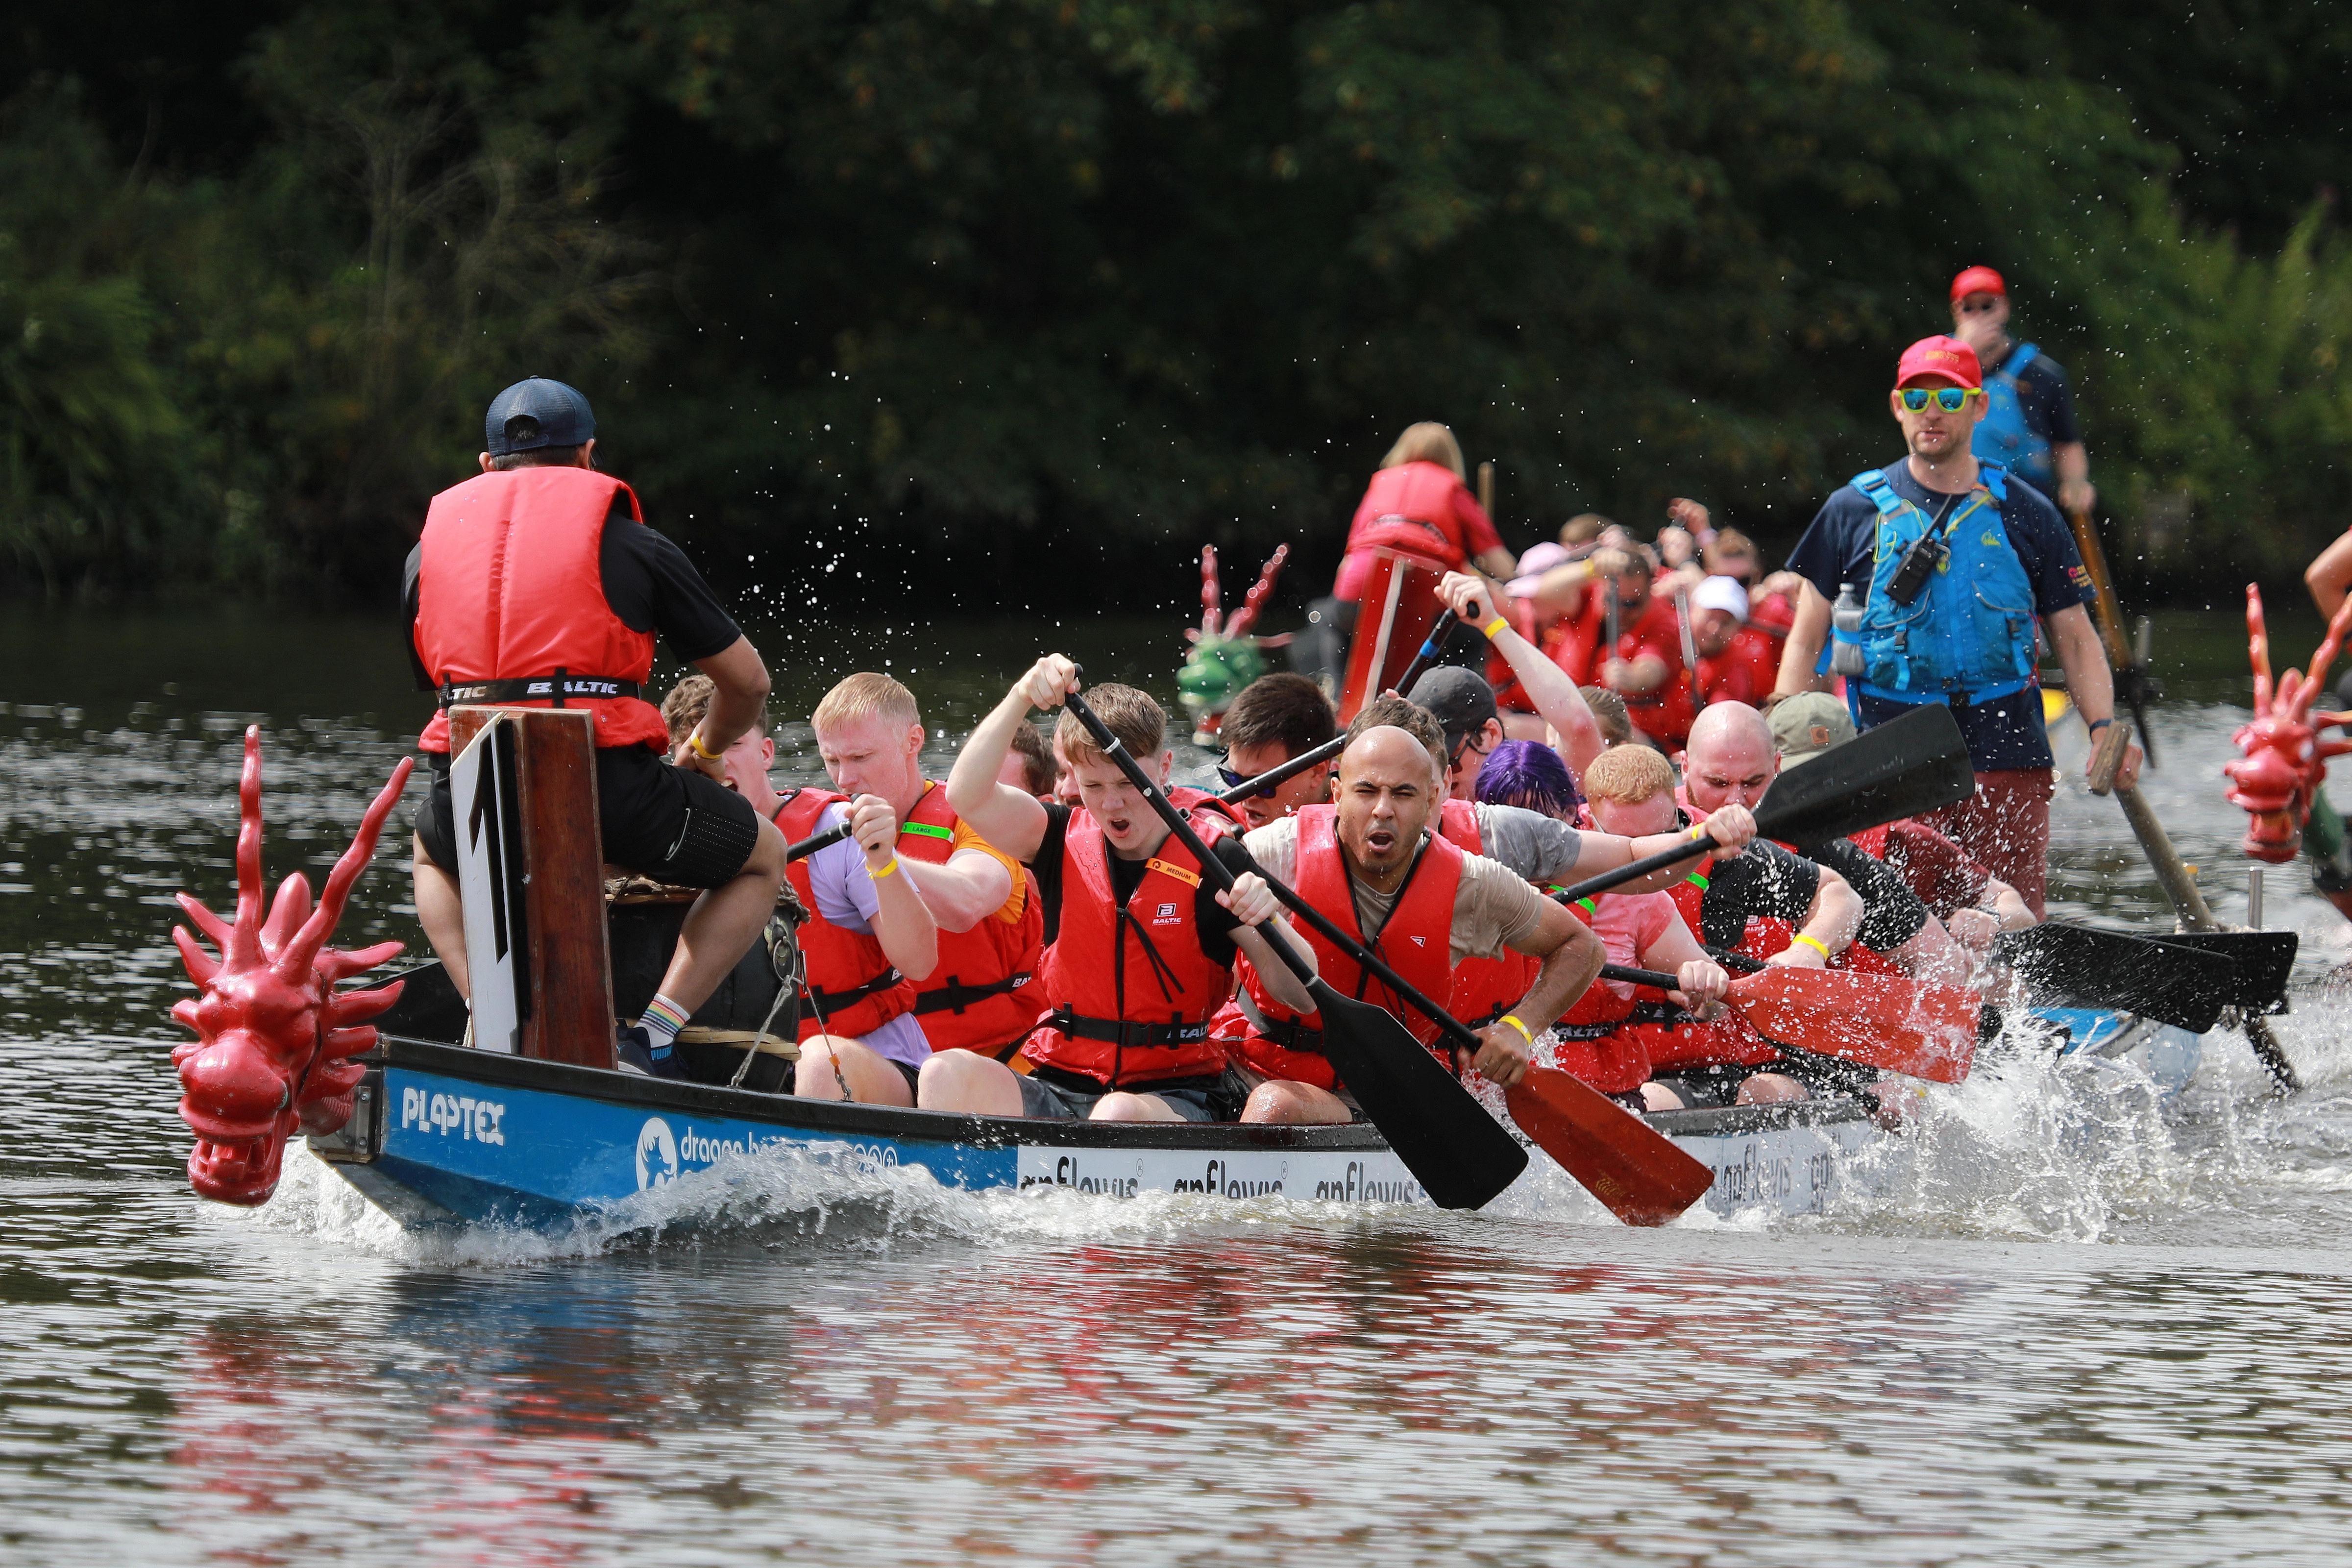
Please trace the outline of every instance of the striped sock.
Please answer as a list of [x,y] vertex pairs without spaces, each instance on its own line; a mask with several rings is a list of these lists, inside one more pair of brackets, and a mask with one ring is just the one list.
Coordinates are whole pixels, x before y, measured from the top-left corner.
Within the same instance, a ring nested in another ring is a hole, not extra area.
[[638,1026],[646,1031],[653,1057],[657,1059],[666,1058],[671,1049],[676,1037],[688,1022],[688,1011],[666,995],[656,994],[637,1021]]

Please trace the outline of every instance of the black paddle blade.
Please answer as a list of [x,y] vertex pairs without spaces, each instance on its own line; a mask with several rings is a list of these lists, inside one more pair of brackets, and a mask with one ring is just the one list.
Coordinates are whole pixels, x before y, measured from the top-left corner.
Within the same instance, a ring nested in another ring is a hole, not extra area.
[[1376,1005],[1344,996],[1318,979],[1310,987],[1321,1016],[1324,1050],[1340,1079],[1433,1202],[1444,1208],[1480,1208],[1511,1184],[1529,1163],[1526,1151],[1465,1089],[1451,1070],[1390,1014]]
[[2286,986],[2299,949],[2299,936],[2293,931],[2248,931],[2168,933],[2158,940],[2169,946],[2189,947],[2226,957],[2231,964],[2231,985],[2224,994],[2224,1005],[2263,1014],[2284,1013]]
[[1871,730],[1797,768],[1780,773],[1755,810],[1759,837],[1801,845],[1817,844],[1968,799],[1974,790],[1973,771],[1965,742],[1948,707],[1927,703]]
[[1998,937],[1995,949],[2038,993],[2078,1005],[2118,1008],[2201,1034],[2214,1027],[2237,980],[2233,964],[2221,955],[2148,938],[2053,921]]

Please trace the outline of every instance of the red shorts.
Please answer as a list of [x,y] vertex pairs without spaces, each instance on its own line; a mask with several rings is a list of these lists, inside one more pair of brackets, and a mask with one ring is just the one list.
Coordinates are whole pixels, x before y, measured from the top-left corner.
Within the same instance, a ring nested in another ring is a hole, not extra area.
[[1918,819],[1940,830],[2001,880],[2015,889],[2038,919],[2044,915],[2051,803],[2054,794],[2054,769],[2042,768],[1980,771],[1975,773],[1975,793],[1969,800],[1922,815]]

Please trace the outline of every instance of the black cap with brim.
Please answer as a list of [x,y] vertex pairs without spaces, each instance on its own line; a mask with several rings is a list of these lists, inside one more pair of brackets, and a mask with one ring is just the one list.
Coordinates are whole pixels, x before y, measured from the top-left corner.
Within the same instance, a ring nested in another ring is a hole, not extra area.
[[533,377],[509,386],[491,402],[486,417],[485,449],[493,457],[543,447],[578,447],[593,437],[596,425],[587,398],[575,388],[555,380]]
[[1487,721],[1497,719],[1499,712],[1492,687],[1482,676],[1464,668],[1444,666],[1426,670],[1404,696],[1432,713],[1451,742],[1481,730]]

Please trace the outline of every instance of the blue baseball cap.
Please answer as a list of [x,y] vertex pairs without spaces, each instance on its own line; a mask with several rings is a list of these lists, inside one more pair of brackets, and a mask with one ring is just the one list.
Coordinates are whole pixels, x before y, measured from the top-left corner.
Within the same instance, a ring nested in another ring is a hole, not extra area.
[[491,402],[485,421],[486,449],[492,457],[548,447],[577,447],[593,437],[596,424],[587,398],[575,388],[552,379],[532,377],[509,386]]

